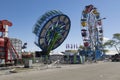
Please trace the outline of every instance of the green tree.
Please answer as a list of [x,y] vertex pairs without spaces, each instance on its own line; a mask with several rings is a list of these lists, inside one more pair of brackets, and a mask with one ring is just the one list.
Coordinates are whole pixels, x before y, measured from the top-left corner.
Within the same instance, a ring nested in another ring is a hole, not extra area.
[[120,48],[119,50],[120,46],[120,33],[115,33],[114,35],[113,33],[113,38],[112,39],[107,41],[108,42],[105,42],[103,46],[105,47],[109,47],[110,48],[115,47],[115,48],[119,54],[120,52]]

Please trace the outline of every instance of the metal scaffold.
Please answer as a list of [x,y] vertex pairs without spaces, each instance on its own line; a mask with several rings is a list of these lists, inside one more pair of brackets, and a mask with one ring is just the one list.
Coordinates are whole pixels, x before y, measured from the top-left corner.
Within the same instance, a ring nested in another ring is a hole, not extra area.
[[5,60],[5,64],[11,64],[12,62],[13,61],[19,58],[19,56],[16,51],[11,42],[8,36],[8,27],[11,27],[12,25],[12,23],[10,21],[6,20],[1,20],[0,23],[0,30],[1,34],[0,39],[0,59],[1,59]]

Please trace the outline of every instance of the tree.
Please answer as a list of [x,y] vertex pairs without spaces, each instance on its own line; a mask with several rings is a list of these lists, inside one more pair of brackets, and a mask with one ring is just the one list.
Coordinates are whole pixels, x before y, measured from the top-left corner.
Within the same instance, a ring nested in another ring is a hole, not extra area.
[[82,44],[81,46],[80,44],[79,49],[84,49],[85,48]]
[[120,33],[115,33],[114,35],[113,33],[113,38],[112,39],[107,41],[107,42],[104,43],[105,48],[106,46],[110,48],[112,47],[116,47],[114,48],[116,49],[118,53],[120,53],[120,49],[117,48],[120,48]]
[[119,42],[120,40],[120,33],[115,33],[114,35],[113,33],[113,38],[118,40]]

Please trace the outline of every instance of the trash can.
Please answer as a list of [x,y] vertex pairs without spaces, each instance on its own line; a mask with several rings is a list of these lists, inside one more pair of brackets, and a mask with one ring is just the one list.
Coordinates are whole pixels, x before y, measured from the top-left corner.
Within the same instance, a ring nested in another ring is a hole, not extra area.
[[32,60],[30,60],[26,59],[24,65],[25,68],[31,68],[32,66]]

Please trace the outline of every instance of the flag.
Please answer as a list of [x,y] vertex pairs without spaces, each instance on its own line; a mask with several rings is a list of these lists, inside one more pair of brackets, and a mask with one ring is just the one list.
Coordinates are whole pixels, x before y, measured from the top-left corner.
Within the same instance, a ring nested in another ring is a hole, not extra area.
[[76,43],[76,49],[78,49],[78,45]]
[[72,50],[73,46],[71,43],[71,48]]

